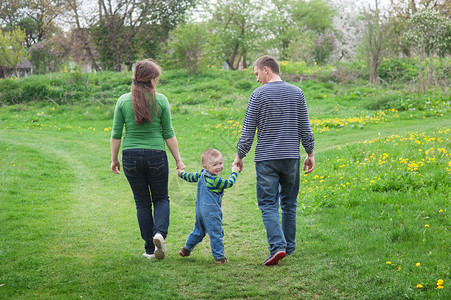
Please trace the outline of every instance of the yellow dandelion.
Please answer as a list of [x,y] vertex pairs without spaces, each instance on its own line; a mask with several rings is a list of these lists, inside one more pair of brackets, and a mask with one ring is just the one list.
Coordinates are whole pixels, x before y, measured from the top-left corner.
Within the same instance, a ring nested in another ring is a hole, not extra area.
[[437,286],[437,289],[443,289],[445,287],[441,286]]
[[421,265],[418,261],[416,264],[416,266],[420,266]]
[[425,227],[429,227],[429,225],[427,224],[425,224]]
[[400,265],[397,270],[400,271],[401,269]]
[[438,279],[437,284],[438,285],[440,286],[443,285],[444,281],[442,279]]
[[416,284],[418,285],[416,287],[420,289],[424,287],[420,284]]
[[389,261],[387,261],[386,264],[390,265],[392,263]]
[[442,213],[444,211],[441,209],[440,208],[439,213]]

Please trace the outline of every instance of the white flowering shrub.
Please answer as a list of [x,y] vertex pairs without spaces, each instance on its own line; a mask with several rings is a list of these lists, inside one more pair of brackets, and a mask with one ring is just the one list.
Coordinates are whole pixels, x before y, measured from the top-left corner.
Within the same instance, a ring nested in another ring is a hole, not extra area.
[[433,9],[425,8],[412,16],[408,27],[408,31],[404,33],[404,41],[410,48],[413,53],[423,56],[430,56],[434,55],[445,56],[451,53],[451,18],[443,16]]

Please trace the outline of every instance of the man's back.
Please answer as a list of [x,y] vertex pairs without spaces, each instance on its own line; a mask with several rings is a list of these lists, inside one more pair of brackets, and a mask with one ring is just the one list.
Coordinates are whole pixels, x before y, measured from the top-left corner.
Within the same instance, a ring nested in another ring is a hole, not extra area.
[[243,126],[243,133],[238,144],[242,148],[243,152],[248,152],[251,146],[255,131],[257,128],[257,144],[255,154],[255,161],[261,161],[277,159],[300,158],[299,150],[301,141],[307,152],[312,152],[314,145],[314,140],[310,125],[307,108],[303,92],[300,88],[282,81],[269,82],[255,90],[252,94],[249,103],[248,108]]

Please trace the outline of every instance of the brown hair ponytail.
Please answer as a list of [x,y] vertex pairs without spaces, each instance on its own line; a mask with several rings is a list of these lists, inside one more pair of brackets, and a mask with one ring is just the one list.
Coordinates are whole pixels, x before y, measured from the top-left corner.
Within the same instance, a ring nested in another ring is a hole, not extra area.
[[161,67],[154,61],[150,59],[146,59],[136,63],[132,78],[133,81],[131,89],[132,95],[132,102],[134,113],[136,123],[141,125],[152,121],[152,114],[154,117],[157,113],[158,108],[156,100],[155,86],[161,73]]

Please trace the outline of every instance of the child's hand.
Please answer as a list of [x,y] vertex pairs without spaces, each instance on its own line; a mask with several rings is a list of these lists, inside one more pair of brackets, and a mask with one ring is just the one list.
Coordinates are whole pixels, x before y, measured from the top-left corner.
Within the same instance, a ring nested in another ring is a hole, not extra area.
[[178,174],[179,178],[181,174],[184,170],[180,169],[177,169]]
[[232,171],[236,172],[240,172],[241,170],[238,165],[234,164],[232,166]]

